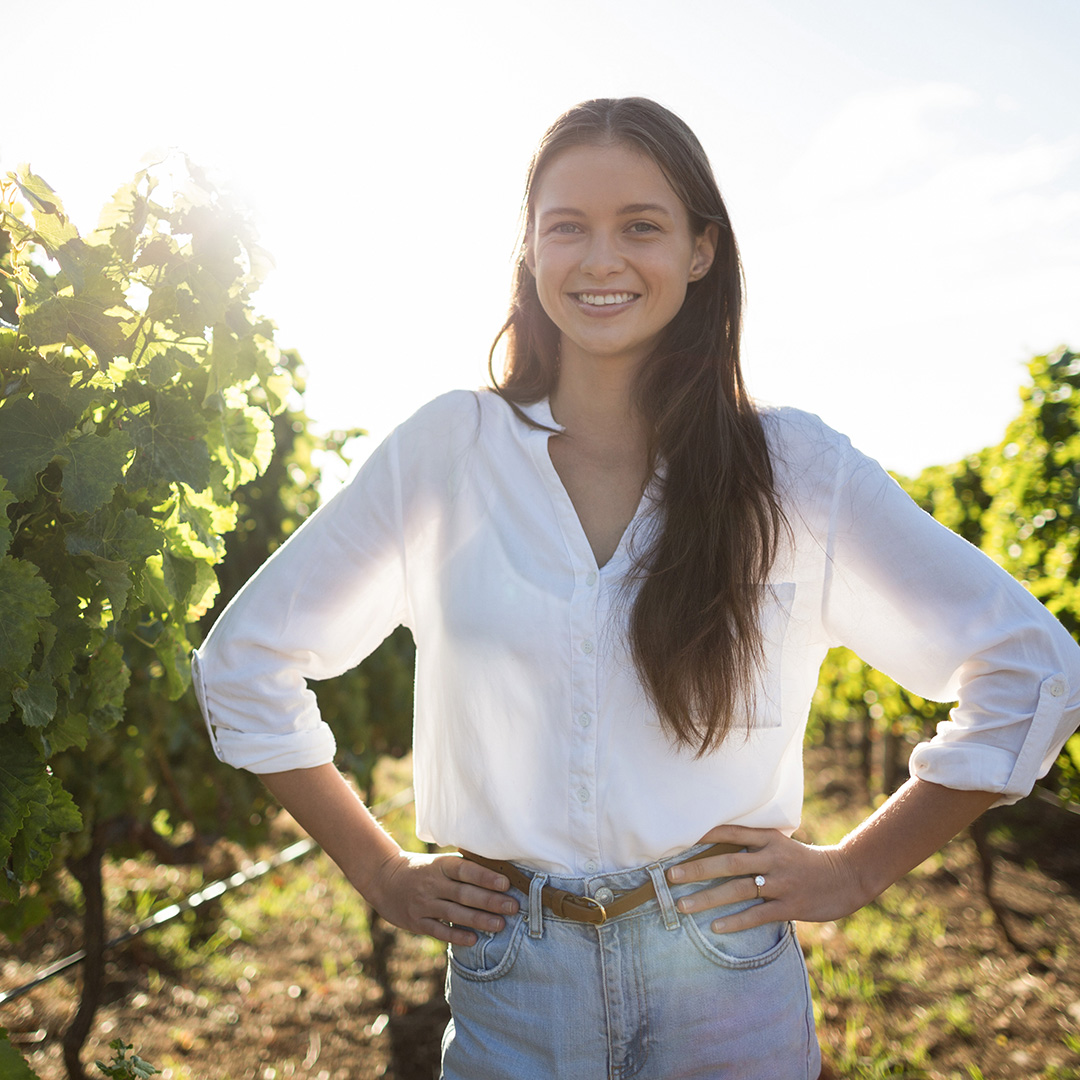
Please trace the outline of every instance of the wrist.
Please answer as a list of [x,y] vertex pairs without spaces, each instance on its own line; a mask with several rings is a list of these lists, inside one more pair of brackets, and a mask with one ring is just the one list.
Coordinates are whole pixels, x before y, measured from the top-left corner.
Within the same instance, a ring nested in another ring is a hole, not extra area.
[[874,878],[864,861],[860,859],[857,845],[850,843],[852,838],[850,835],[832,848],[839,891],[845,898],[844,906],[849,909],[848,914],[853,913],[872,901],[886,889],[891,882],[879,884]]
[[359,845],[355,853],[355,861],[350,860],[349,866],[339,865],[349,882],[369,903],[378,908],[387,892],[388,884],[408,861],[408,854],[379,826],[379,835],[371,845]]

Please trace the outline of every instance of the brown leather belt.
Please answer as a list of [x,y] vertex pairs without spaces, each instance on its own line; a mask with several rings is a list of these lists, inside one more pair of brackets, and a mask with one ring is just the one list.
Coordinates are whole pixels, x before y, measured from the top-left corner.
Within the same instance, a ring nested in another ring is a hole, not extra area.
[[[547,885],[542,888],[542,904],[557,917],[597,925],[620,916],[657,896],[652,878],[636,889],[615,895],[611,901],[601,903],[593,897],[573,893]],[[513,886],[528,895],[532,877],[509,862],[488,859],[460,848],[463,857],[495,871],[507,877]],[[689,862],[721,854],[745,851],[743,846],[719,843],[681,861]]]

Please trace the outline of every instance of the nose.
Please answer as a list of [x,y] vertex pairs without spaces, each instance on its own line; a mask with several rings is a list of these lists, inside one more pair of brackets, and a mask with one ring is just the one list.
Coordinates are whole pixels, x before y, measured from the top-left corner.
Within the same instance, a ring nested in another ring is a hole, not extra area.
[[622,270],[624,266],[624,260],[614,238],[602,230],[596,230],[591,235],[586,249],[583,255],[580,267],[583,273],[597,280],[601,280]]

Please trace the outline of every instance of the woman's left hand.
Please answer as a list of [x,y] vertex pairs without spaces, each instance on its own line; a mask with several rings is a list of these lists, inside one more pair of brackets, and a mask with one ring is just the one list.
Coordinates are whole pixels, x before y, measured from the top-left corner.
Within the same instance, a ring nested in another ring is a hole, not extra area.
[[[727,843],[746,847],[746,851],[713,856],[671,866],[666,875],[672,884],[728,879],[678,899],[676,906],[682,912],[698,911],[759,898],[762,902],[714,921],[711,928],[718,933],[737,931],[776,921],[828,921],[849,915],[870,901],[848,856],[837,846],[819,847],[802,844],[777,830],[722,825],[709,831],[699,842],[704,844]],[[754,882],[759,875],[765,879],[760,886]]]

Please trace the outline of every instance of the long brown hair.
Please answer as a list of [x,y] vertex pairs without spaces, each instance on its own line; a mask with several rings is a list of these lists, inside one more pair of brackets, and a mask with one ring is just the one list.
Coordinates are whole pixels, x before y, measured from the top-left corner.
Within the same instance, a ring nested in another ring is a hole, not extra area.
[[[672,740],[701,754],[720,745],[742,711],[750,728],[758,673],[764,660],[761,626],[762,589],[774,559],[783,520],[760,416],[745,391],[739,360],[743,272],[729,218],[705,152],[689,127],[672,112],[645,98],[589,100],[560,116],[545,134],[530,164],[523,206],[523,232],[509,314],[494,343],[488,365],[495,390],[514,407],[550,396],[557,382],[559,331],[540,305],[534,278],[525,263],[525,244],[532,221],[533,192],[544,169],[558,152],[570,146],[624,144],[647,153],[657,164],[688,211],[693,234],[700,235],[711,221],[719,227],[715,260],[704,277],[688,285],[685,302],[637,374],[634,403],[647,421],[651,469],[661,465],[660,500],[661,528],[647,551],[637,553],[630,581],[640,583],[629,617],[630,647],[640,679]],[[505,372],[501,381],[493,372],[495,350],[504,335],[508,339]]]

